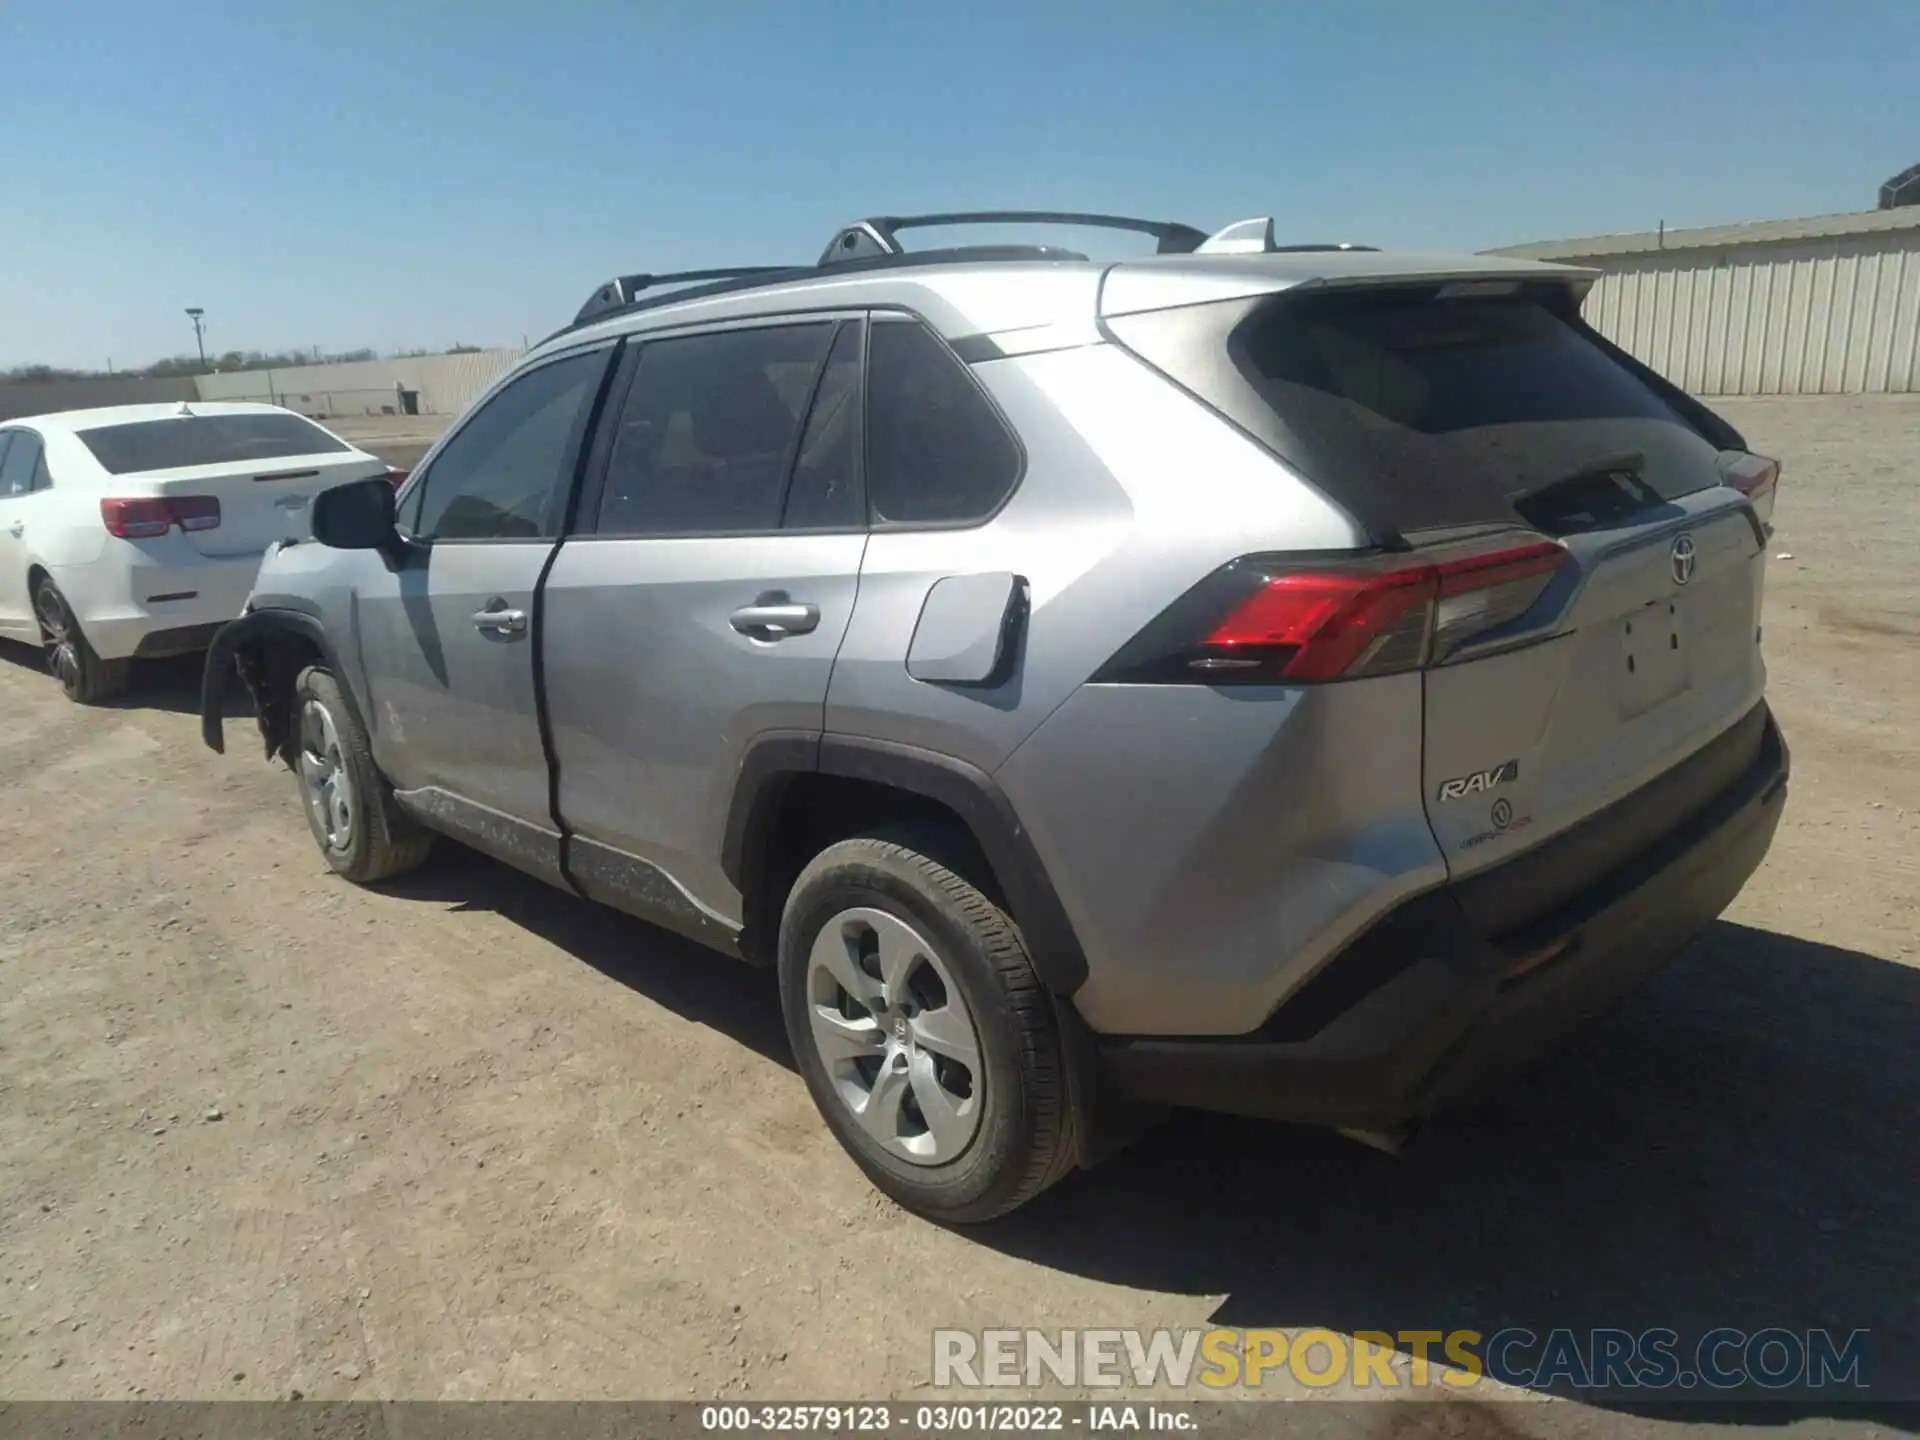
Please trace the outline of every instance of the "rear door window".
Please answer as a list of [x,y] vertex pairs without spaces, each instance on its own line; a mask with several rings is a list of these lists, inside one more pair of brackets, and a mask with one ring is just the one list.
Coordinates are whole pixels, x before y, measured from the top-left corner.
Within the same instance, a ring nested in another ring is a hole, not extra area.
[[219,464],[239,464],[341,452],[350,448],[333,434],[292,413],[186,415],[86,429],[77,434],[105,470],[115,475]]
[[983,521],[1001,505],[1021,478],[1023,453],[1000,415],[962,361],[922,323],[903,316],[876,316],[871,328],[868,379],[867,485],[874,523],[959,525]]
[[861,486],[862,417],[860,405],[864,326],[856,320],[841,324],[816,390],[788,489],[782,521],[784,528],[850,530],[865,527],[865,506]]
[[29,431],[17,430],[9,433],[11,438],[0,458],[0,499],[28,494],[36,488],[35,473],[43,468],[43,444],[39,436]]
[[[1517,520],[1545,494],[1600,479],[1638,509],[1719,483],[1716,449],[1639,376],[1606,353],[1579,321],[1562,286],[1547,292],[1506,284],[1412,287],[1282,296],[1250,310],[1243,304],[1120,318],[1113,323],[1123,342],[1253,433],[1359,517],[1404,532]],[[1217,311],[1216,334],[1205,336],[1206,311]]]
[[[780,529],[788,477],[801,445],[803,423],[837,328],[831,321],[726,331],[646,341],[641,351],[611,445],[596,527],[597,534],[615,536],[658,536],[765,532]],[[830,446],[832,438],[821,434],[815,441]]]

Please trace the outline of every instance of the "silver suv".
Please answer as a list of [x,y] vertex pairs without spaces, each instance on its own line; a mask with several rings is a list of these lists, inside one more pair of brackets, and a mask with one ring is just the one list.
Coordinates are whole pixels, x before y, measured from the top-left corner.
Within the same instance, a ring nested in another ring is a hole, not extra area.
[[[237,665],[271,756],[290,765],[327,864],[366,883],[418,865],[436,833],[776,972],[797,1064],[829,1127],[877,1186],[909,1207],[953,1223],[1002,1215],[1172,1105],[1323,1124],[1387,1144],[1417,1118],[1492,1083],[1649,973],[1727,905],[1765,854],[1783,807],[1788,756],[1765,702],[1759,614],[1776,468],[1717,417],[1581,322],[1587,272],[1504,259],[1277,245],[1265,219],[1221,230],[1099,216],[1004,214],[875,218],[846,228],[812,267],[617,279],[464,415],[396,492],[377,478],[317,498],[314,539],[269,552],[245,616],[223,630],[208,661],[205,736],[221,749],[219,695]],[[1045,220],[1145,231],[1157,253],[1111,264],[1055,248],[902,249],[912,225]]]

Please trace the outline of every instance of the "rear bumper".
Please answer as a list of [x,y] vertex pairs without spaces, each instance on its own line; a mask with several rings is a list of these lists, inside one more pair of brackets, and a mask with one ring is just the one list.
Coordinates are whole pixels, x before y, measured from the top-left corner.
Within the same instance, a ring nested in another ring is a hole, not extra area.
[[199,557],[181,564],[134,563],[112,556],[87,566],[55,568],[54,580],[72,608],[89,643],[102,658],[153,657],[204,649],[220,626],[242,614],[260,568],[259,554],[228,558]]
[[[1551,1048],[1582,1022],[1611,1005],[1665,963],[1730,903],[1766,855],[1784,806],[1790,759],[1777,726],[1762,706],[1757,755],[1727,784],[1644,847],[1522,928],[1492,939],[1473,918],[1476,895],[1449,885],[1407,901],[1347,948],[1266,1025],[1246,1037],[1208,1040],[1132,1038],[1100,1041],[1103,1068],[1121,1091],[1144,1101],[1353,1128],[1390,1129],[1475,1096],[1517,1066]],[[1472,881],[1482,892],[1500,876]]]
[[164,629],[150,630],[140,636],[133,652],[134,656],[141,659],[203,652],[208,648],[225,622],[211,621],[196,624],[171,626]]

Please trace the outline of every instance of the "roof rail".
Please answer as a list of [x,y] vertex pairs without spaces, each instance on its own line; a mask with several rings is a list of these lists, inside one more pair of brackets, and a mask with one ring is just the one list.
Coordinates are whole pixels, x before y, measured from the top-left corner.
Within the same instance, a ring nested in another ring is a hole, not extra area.
[[1158,242],[1157,253],[1190,253],[1206,240],[1205,232],[1181,223],[1100,214],[1012,210],[869,217],[842,228],[819,259],[820,267],[904,254],[896,232],[906,228],[1011,223],[1049,224],[1127,230],[1152,235]]
[[642,291],[669,284],[688,284],[705,281],[726,280],[757,275],[790,272],[799,266],[742,266],[656,274],[635,274],[616,277],[597,289],[576,314],[573,324],[579,325],[632,304]]
[[948,263],[970,260],[1086,259],[1076,252],[1046,246],[1004,245],[904,251],[895,233],[907,228],[1010,223],[1050,224],[1126,230],[1155,236],[1159,254],[1273,253],[1375,249],[1369,246],[1342,244],[1274,244],[1272,217],[1238,221],[1211,236],[1184,223],[1099,214],[1015,210],[872,217],[849,224],[838,233],[816,265],[744,266],[619,276],[599,287],[558,335],[641,304],[641,293],[663,286],[705,286],[647,302],[653,305],[751,287],[778,277],[798,278],[831,269]]
[[1377,247],[1344,243],[1276,244],[1273,216],[1246,219],[1226,226],[1192,248],[1196,254],[1259,254],[1346,251],[1375,251]]

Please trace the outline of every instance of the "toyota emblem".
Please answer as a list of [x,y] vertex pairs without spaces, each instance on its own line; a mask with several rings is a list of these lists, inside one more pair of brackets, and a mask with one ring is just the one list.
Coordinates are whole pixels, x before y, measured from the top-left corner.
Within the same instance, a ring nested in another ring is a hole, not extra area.
[[1693,578],[1697,563],[1696,545],[1691,535],[1683,534],[1673,540],[1670,550],[1670,563],[1672,576],[1676,585],[1685,585]]

